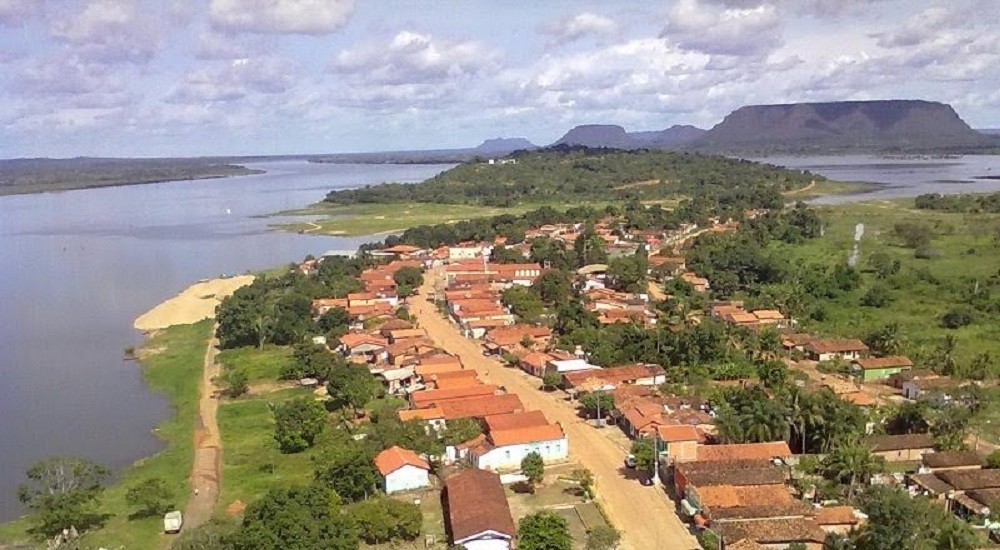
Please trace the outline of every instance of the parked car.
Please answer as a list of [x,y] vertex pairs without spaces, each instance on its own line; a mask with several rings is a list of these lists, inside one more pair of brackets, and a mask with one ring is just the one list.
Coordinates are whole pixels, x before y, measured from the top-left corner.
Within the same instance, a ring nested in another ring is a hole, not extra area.
[[165,514],[163,522],[164,524],[164,533],[180,533],[183,523],[183,517],[181,511],[172,511]]
[[634,469],[636,467],[635,456],[632,454],[628,454],[625,459],[624,462],[625,466],[630,469]]

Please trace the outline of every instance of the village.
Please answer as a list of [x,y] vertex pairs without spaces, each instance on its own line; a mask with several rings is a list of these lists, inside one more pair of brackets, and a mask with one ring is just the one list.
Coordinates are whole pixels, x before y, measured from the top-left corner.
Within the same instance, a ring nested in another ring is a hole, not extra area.
[[[378,263],[360,274],[364,290],[311,302],[315,318],[341,307],[351,318],[351,328],[334,341],[319,337],[315,341],[381,380],[386,393],[406,399],[398,420],[423,422],[428,433],[439,433],[455,422],[474,420],[482,427],[477,437],[447,447],[443,456],[426,456],[401,447],[386,448],[374,459],[385,493],[404,496],[414,491],[440,490],[448,542],[470,549],[516,547],[515,519],[524,513],[509,504],[511,488],[528,481],[526,463],[539,458],[552,473],[545,483],[559,483],[584,470],[596,480],[592,498],[568,504],[570,520],[589,532],[598,524],[620,530],[621,548],[822,548],[825,542],[861,529],[870,518],[849,500],[861,486],[899,487],[914,497],[920,496],[980,530],[993,529],[991,509],[1000,493],[1000,470],[986,468],[985,453],[993,448],[975,438],[944,447],[926,427],[887,433],[883,411],[927,402],[942,407],[966,405],[971,386],[918,364],[906,356],[875,353],[862,340],[801,332],[798,321],[780,310],[750,308],[741,300],[710,300],[710,280],[686,266],[686,249],[699,234],[738,231],[740,222],[713,218],[705,228],[690,223],[672,231],[623,230],[610,215],[587,227],[582,223],[549,224],[530,229],[519,244],[507,245],[504,238],[428,249],[403,243],[368,252]],[[542,239],[570,248],[596,235],[609,259],[643,257],[641,280],[624,290],[607,263],[586,264],[570,274],[571,298],[599,328],[623,325],[680,332],[688,326],[713,325],[755,336],[758,348],[741,350],[762,363],[784,365],[783,390],[757,376],[738,373],[709,381],[709,386],[726,391],[760,392],[767,400],[779,392],[827,397],[862,419],[863,431],[851,445],[865,454],[864,461],[835,465],[844,458],[835,446],[814,447],[804,433],[779,436],[734,436],[730,406],[709,400],[706,393],[683,391],[672,366],[650,363],[598,364],[588,346],[560,343],[551,312],[537,312],[519,304],[528,288],[554,284],[550,266],[529,261],[533,240]],[[680,284],[704,306],[676,318],[657,308]],[[393,275],[406,268],[424,272],[420,287],[402,289]],[[308,259],[297,267],[304,276],[314,275],[323,259]],[[767,215],[767,211],[745,211],[744,221]],[[830,488],[836,484],[850,489],[847,495]]]

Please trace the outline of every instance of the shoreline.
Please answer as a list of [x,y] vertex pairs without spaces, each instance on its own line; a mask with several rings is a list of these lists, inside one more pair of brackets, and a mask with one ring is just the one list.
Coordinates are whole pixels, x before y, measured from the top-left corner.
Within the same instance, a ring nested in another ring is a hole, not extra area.
[[145,333],[166,328],[175,325],[192,324],[215,316],[215,309],[223,298],[233,294],[236,290],[252,283],[255,275],[239,275],[231,277],[211,279],[194,283],[175,296],[160,303],[136,318],[133,323],[134,328]]

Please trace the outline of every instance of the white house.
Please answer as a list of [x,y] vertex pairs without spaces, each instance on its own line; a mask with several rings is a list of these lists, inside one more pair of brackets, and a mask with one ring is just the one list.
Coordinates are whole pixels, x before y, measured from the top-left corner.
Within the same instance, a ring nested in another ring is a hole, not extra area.
[[462,546],[468,550],[511,550],[515,534],[515,526],[499,476],[491,472],[469,469],[460,472],[448,478],[445,483],[444,495],[446,526],[452,544]]
[[533,452],[537,452],[545,463],[564,461],[568,458],[568,440],[560,424],[544,424],[506,429],[493,429],[474,446],[469,449],[468,457],[475,467],[491,471],[519,469],[523,458]]
[[393,446],[383,451],[377,455],[374,462],[383,479],[383,489],[387,494],[430,486],[429,476],[430,465],[414,452],[397,446]]
[[566,373],[601,369],[601,367],[589,363],[583,359],[569,359],[567,360],[552,360],[548,362],[548,366],[550,369],[554,369],[560,374],[566,374]]

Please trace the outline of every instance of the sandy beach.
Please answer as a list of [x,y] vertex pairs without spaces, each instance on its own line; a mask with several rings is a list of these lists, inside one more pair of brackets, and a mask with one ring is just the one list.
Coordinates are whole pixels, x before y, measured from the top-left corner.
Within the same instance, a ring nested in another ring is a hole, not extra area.
[[251,274],[217,279],[197,283],[189,287],[176,296],[156,306],[136,319],[134,323],[135,328],[142,331],[148,331],[162,329],[172,325],[194,323],[214,316],[215,309],[222,299],[230,295],[239,288],[249,284],[255,279]]

